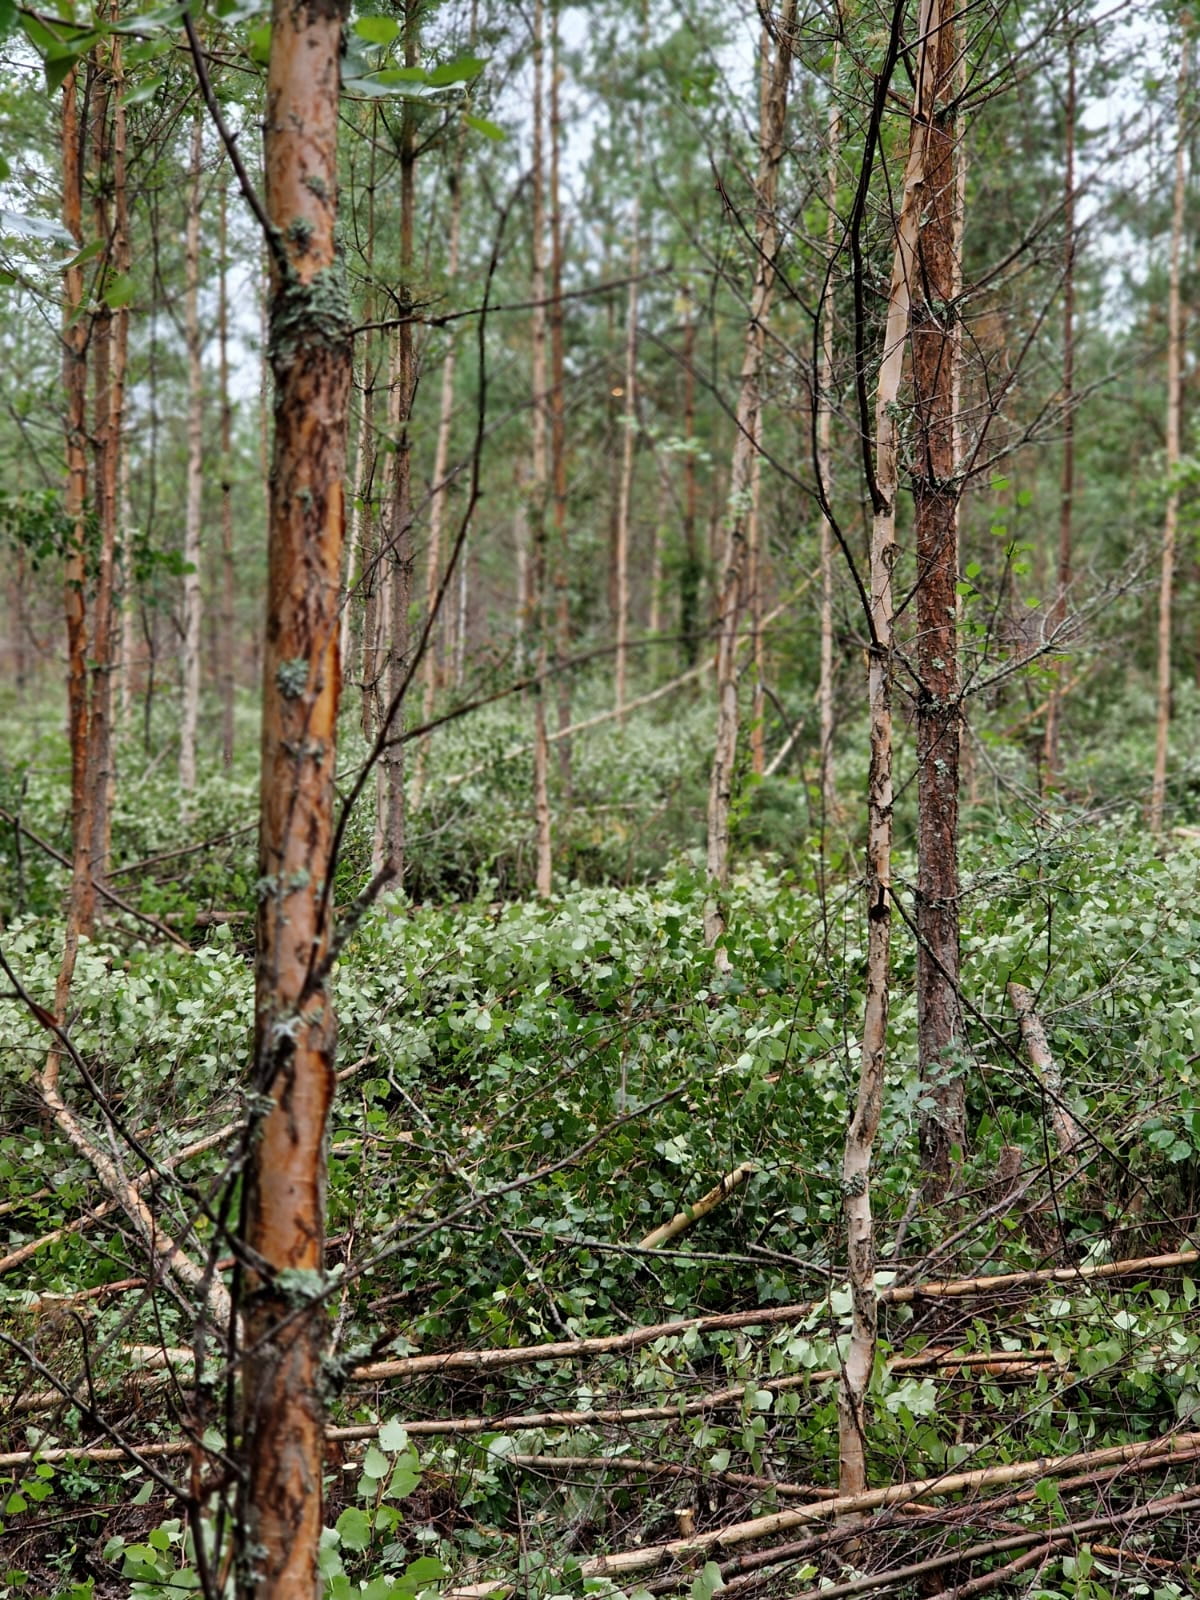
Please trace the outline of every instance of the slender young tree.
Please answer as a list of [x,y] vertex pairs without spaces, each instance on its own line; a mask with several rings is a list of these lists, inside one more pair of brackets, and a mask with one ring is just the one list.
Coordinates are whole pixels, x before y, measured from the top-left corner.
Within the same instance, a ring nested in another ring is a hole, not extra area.
[[[821,352],[818,367],[817,468],[827,501],[833,496],[832,472],[833,374],[835,339],[834,310],[829,284],[837,242],[837,203],[841,124],[838,94],[841,42],[839,37],[834,46],[827,128],[826,209],[826,251],[828,264],[822,294]],[[818,694],[818,725],[822,803],[827,821],[837,815],[836,779],[834,758],[833,531],[828,518],[822,511],[819,531],[820,599],[820,648]]]
[[186,497],[183,557],[182,704],[180,727],[179,784],[186,797],[196,786],[196,750],[201,684],[201,642],[202,620],[201,555],[203,475],[203,344],[199,316],[200,240],[204,121],[199,109],[192,123],[188,177],[185,243],[185,334],[188,380]]
[[[629,211],[628,285],[621,408],[625,416],[617,497],[614,545],[615,607],[615,706],[622,712],[627,698],[630,597],[629,561],[631,516],[638,436],[638,345],[639,277],[641,266],[641,228],[640,187],[643,158],[643,115],[639,100],[635,121],[634,144],[634,179]],[[644,40],[647,14],[643,5],[640,37]]]
[[551,51],[549,109],[549,214],[551,265],[549,321],[551,377],[550,396],[550,440],[553,513],[553,582],[555,597],[555,625],[554,646],[557,692],[557,751],[563,794],[569,800],[571,789],[571,741],[565,734],[571,723],[571,675],[563,668],[571,650],[571,624],[569,559],[564,310],[563,301],[564,235],[560,172],[560,149],[562,140],[560,94],[562,75],[560,55],[559,0],[553,0],[551,15]]
[[[399,144],[400,184],[400,235],[398,313],[391,387],[396,427],[387,537],[388,579],[388,702],[395,705],[402,698],[409,669],[410,637],[410,608],[413,596],[412,483],[411,417],[416,385],[416,356],[411,315],[414,303],[414,241],[418,144],[415,106],[407,99],[402,108]],[[398,705],[391,722],[392,737],[380,766],[380,862],[389,864],[396,884],[403,883],[405,855],[405,753],[397,737],[403,726],[403,709]],[[419,59],[421,0],[405,0],[403,19],[405,68],[414,70]]]
[[335,1011],[326,971],[332,907],[330,878],[340,672],[338,647],[348,400],[352,373],[352,324],[344,267],[336,238],[339,77],[345,7],[334,0],[276,0],[273,9],[265,123],[266,216],[271,244],[270,357],[276,393],[274,449],[269,484],[268,590],[265,628],[254,1062],[241,1228],[244,1349],[239,1587],[246,1600],[311,1600],[319,1591],[318,1553],[323,1522],[325,1309],[315,1294],[325,1282],[326,1129],[334,1091]]
[[[1063,218],[1065,241],[1063,269],[1062,450],[1059,508],[1057,583],[1050,623],[1054,631],[1061,629],[1066,619],[1067,598],[1072,578],[1072,542],[1074,495],[1075,365],[1075,151],[1077,108],[1077,47],[1069,9],[1065,12],[1067,68],[1065,111]],[[1047,704],[1044,740],[1044,765],[1046,786],[1056,786],[1060,777],[1059,739],[1060,687],[1058,667],[1055,663]]]
[[548,658],[546,590],[547,584],[547,515],[549,494],[547,348],[547,313],[545,287],[544,85],[545,36],[543,0],[534,0],[532,49],[533,59],[531,253],[532,347],[532,431],[530,509],[532,545],[530,554],[528,612],[534,639],[535,681],[532,692],[534,716],[533,791],[536,837],[536,891],[541,898],[549,898],[552,887],[552,824],[548,785],[549,755],[544,681]]
[[1157,662],[1157,708],[1154,771],[1147,818],[1151,831],[1157,834],[1163,829],[1171,713],[1171,635],[1179,502],[1177,478],[1181,451],[1182,304],[1181,283],[1187,172],[1187,96],[1191,45],[1188,21],[1184,18],[1177,83],[1177,125],[1168,291],[1166,447],[1165,460],[1168,488],[1165,511],[1158,616]]
[[956,101],[959,72],[957,26],[945,0],[938,1],[929,48],[931,81],[924,146],[923,204],[910,309],[914,422],[911,468],[915,516],[917,645],[918,879],[916,900],[918,1048],[920,1073],[930,1107],[921,1117],[921,1147],[928,1195],[939,1199],[949,1185],[956,1151],[960,1161],[965,1142],[965,1084],[954,1058],[960,1033],[958,835],[960,716],[957,652],[958,546],[957,375],[961,351],[957,304],[960,287]]
[[220,489],[221,545],[221,586],[219,678],[222,720],[222,763],[227,772],[232,769],[234,759],[236,678],[234,524],[233,493],[233,404],[231,395],[228,353],[229,318],[228,297],[228,183],[223,177],[219,193],[218,359],[219,363],[221,473]]
[[[847,1233],[847,1263],[851,1297],[851,1332],[838,1393],[840,1491],[853,1494],[866,1488],[867,1395],[875,1361],[878,1311],[871,1190],[871,1164],[882,1104],[889,1010],[893,801],[892,693],[894,638],[893,570],[897,555],[896,524],[899,472],[897,411],[917,265],[917,243],[925,191],[927,133],[932,119],[936,38],[943,0],[922,0],[919,13],[916,91],[910,124],[909,149],[900,197],[883,344],[874,405],[874,461],[870,476],[872,515],[869,585],[871,639],[868,655],[868,703],[870,727],[866,877],[867,951],[863,1032],[857,1097],[843,1152],[842,1182]],[[877,81],[873,117],[876,127],[882,118],[888,90],[887,73]],[[903,11],[899,0],[893,20],[893,44]]]
[[[753,492],[753,463],[757,450],[760,404],[759,377],[775,280],[779,233],[775,204],[779,169],[783,154],[796,15],[796,0],[785,0],[773,23],[773,52],[769,89],[762,97],[758,166],[755,187],[755,271],[744,338],[728,499],[721,584],[718,604],[717,719],[707,812],[707,869],[710,889],[704,916],[706,942],[714,945],[726,928],[721,899],[728,873],[729,821],[738,733],[737,641],[746,600],[749,516]],[[722,948],[718,962],[728,965]]]

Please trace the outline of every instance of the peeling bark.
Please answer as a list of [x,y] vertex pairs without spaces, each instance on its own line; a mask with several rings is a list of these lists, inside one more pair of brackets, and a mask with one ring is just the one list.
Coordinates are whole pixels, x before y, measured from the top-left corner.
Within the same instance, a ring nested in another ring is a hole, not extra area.
[[320,968],[329,946],[332,897],[329,892],[339,689],[339,598],[345,516],[343,489],[352,350],[350,307],[343,264],[336,243],[339,64],[345,8],[334,0],[275,0],[265,122],[266,206],[282,258],[272,260],[270,350],[276,400],[269,510],[268,594],[264,654],[255,1036],[251,1137],[244,1185],[242,1240],[253,1269],[244,1270],[243,1478],[239,1591],[248,1600],[310,1600],[318,1593],[325,1408],[321,1368],[326,1322],[323,1305],[311,1297],[323,1286],[327,1120],[334,1092],[335,1014]]
[[924,198],[926,142],[933,88],[932,30],[937,26],[939,0],[922,0],[918,33],[921,42],[916,97],[896,231],[884,340],[875,400],[875,476],[869,583],[872,637],[868,674],[870,745],[866,879],[867,948],[866,991],[858,1092],[843,1154],[842,1181],[847,1234],[847,1266],[851,1297],[851,1332],[838,1399],[839,1435],[839,1488],[843,1495],[859,1495],[866,1487],[866,1400],[876,1350],[878,1305],[871,1193],[871,1163],[882,1104],[889,1004],[893,801],[891,702],[894,640],[892,573],[898,551],[895,528],[899,476],[896,414],[917,264],[917,241]]

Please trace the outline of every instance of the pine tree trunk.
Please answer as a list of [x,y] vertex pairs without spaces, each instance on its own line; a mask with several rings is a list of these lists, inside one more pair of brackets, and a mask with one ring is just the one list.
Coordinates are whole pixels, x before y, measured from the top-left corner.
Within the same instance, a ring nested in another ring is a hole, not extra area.
[[1176,479],[1180,460],[1182,343],[1181,275],[1186,189],[1186,120],[1190,41],[1185,22],[1182,36],[1177,88],[1177,134],[1168,293],[1166,451],[1165,468],[1169,486],[1165,511],[1158,619],[1157,706],[1154,773],[1147,819],[1152,833],[1161,833],[1164,819],[1171,705],[1171,634],[1179,497]]
[[243,1204],[242,1237],[250,1267],[244,1269],[243,1477],[238,1584],[244,1600],[310,1600],[319,1592],[318,1551],[323,1523],[325,1306],[309,1299],[325,1282],[326,1127],[334,1090],[335,1013],[323,970],[330,939],[333,810],[339,689],[338,620],[345,510],[343,485],[352,352],[351,318],[344,272],[336,243],[339,68],[344,11],[334,4],[278,0],[273,9],[265,127],[266,204],[286,266],[272,262],[270,352],[277,396],[269,514],[268,598],[264,648],[260,858],[252,1128]]
[[182,669],[182,702],[180,727],[179,784],[186,797],[196,786],[196,749],[201,683],[201,632],[202,628],[201,555],[203,467],[203,388],[202,343],[199,320],[200,218],[204,123],[198,112],[192,124],[185,240],[185,334],[188,380],[186,493],[184,547]]
[[922,0],[918,32],[921,42],[917,89],[899,214],[875,407],[875,475],[869,580],[872,638],[869,653],[868,692],[870,739],[866,905],[868,932],[863,1038],[856,1104],[843,1153],[842,1184],[847,1233],[847,1264],[851,1298],[851,1333],[838,1394],[840,1492],[858,1493],[866,1484],[866,1399],[874,1365],[878,1315],[871,1191],[871,1163],[882,1105],[889,1005],[893,801],[891,700],[894,650],[892,572],[898,551],[895,529],[899,477],[896,415],[917,259],[916,251],[924,192],[926,135],[933,88],[933,29],[937,27],[940,0]]
[[[759,376],[774,283],[779,231],[774,209],[778,174],[782,157],[796,15],[796,0],[784,0],[775,23],[775,49],[768,92],[763,95],[756,188],[755,248],[756,264],[742,358],[718,608],[717,689],[717,719],[707,812],[707,870],[710,887],[704,917],[706,942],[713,946],[726,929],[722,897],[728,874],[729,825],[737,747],[738,721],[737,636],[746,602],[749,510],[753,493],[753,463],[757,450],[760,405]],[[729,965],[723,946],[717,958],[720,967]]]
[[218,318],[220,408],[221,482],[221,601],[219,669],[222,718],[222,758],[225,771],[231,772],[234,760],[236,671],[235,666],[235,576],[233,518],[233,483],[232,402],[229,383],[228,334],[227,182],[222,181],[219,200],[219,285]]
[[966,1143],[965,1084],[955,1060],[961,1028],[959,998],[959,914],[957,856],[960,725],[957,649],[958,511],[956,381],[961,342],[957,317],[959,235],[955,103],[959,31],[939,0],[931,48],[933,83],[925,142],[924,204],[918,244],[918,270],[912,293],[911,330],[915,423],[913,478],[915,509],[917,646],[918,882],[916,898],[918,1049],[921,1078],[931,1109],[922,1113],[920,1136],[927,1195],[934,1200],[944,1195]]

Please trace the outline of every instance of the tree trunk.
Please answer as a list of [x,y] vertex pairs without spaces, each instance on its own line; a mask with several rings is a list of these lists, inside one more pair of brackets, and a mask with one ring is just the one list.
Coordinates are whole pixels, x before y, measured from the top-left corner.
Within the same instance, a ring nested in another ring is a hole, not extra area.
[[[91,337],[96,351],[94,399],[97,509],[101,529],[90,646],[91,680],[88,732],[88,785],[90,793],[90,852],[92,880],[106,878],[110,863],[112,806],[115,789],[113,722],[113,679],[119,661],[114,623],[117,589],[122,438],[129,327],[128,307],[120,304],[96,317]],[[112,35],[104,78],[106,91],[99,97],[94,155],[97,173],[104,175],[98,187],[95,215],[97,237],[106,241],[104,288],[128,272],[130,243],[126,170],[126,135],[122,49],[119,35]]]
[[751,772],[761,778],[765,765],[764,723],[765,709],[765,659],[762,598],[763,566],[761,539],[761,456],[759,448],[761,435],[761,412],[757,420],[755,444],[751,462],[750,493],[747,514],[747,580],[752,682],[752,696],[749,741]]
[[337,205],[336,147],[343,8],[327,0],[276,0],[273,10],[265,127],[266,203],[282,263],[272,259],[270,352],[276,392],[274,452],[270,478],[268,592],[265,631],[253,1119],[243,1202],[242,1235],[252,1269],[244,1270],[243,1471],[239,1585],[245,1600],[310,1600],[319,1592],[318,1549],[323,1521],[325,1308],[311,1297],[324,1286],[326,1127],[334,1090],[335,1015],[323,968],[330,940],[333,808],[340,669],[338,654],[339,591],[345,518],[343,485],[352,352],[350,302],[335,236]]
[[572,747],[570,739],[563,736],[571,721],[571,676],[563,667],[571,652],[571,632],[568,529],[567,522],[568,496],[565,413],[565,348],[562,292],[564,244],[560,180],[561,117],[559,92],[562,72],[559,57],[558,0],[552,10],[550,98],[549,103],[549,193],[551,256],[551,278],[549,315],[551,363],[550,416],[551,477],[553,495],[555,623],[554,657],[556,666],[558,758],[564,801],[569,807],[571,791]]
[[1154,772],[1147,819],[1152,833],[1161,833],[1164,819],[1169,732],[1171,716],[1171,634],[1174,574],[1179,498],[1177,479],[1180,458],[1182,345],[1181,274],[1186,188],[1186,113],[1190,42],[1185,22],[1181,39],[1177,91],[1177,134],[1168,293],[1166,455],[1165,466],[1168,483],[1161,568],[1158,626],[1157,709]]
[[530,498],[532,545],[530,570],[529,619],[534,636],[535,680],[532,690],[534,714],[533,787],[536,839],[536,892],[540,898],[549,898],[552,888],[552,830],[548,786],[549,755],[544,680],[548,661],[546,601],[547,568],[546,545],[549,474],[548,460],[547,319],[545,300],[545,240],[543,127],[544,117],[544,0],[534,0],[533,22],[532,191],[531,218],[532,381],[532,476]]
[[[779,233],[774,207],[779,167],[782,158],[796,13],[796,0],[784,0],[775,25],[775,50],[768,91],[763,95],[756,191],[755,243],[756,265],[744,343],[726,519],[726,533],[718,611],[717,686],[717,723],[707,811],[707,865],[709,893],[705,909],[705,939],[713,946],[726,929],[721,899],[728,873],[729,821],[736,757],[738,725],[737,638],[745,603],[749,510],[753,493],[753,463],[757,450],[760,405],[759,376],[774,282]],[[722,947],[717,963],[724,968],[729,963]]]
[[895,535],[896,503],[899,482],[896,415],[909,322],[910,298],[916,275],[916,246],[924,197],[925,149],[933,86],[933,30],[938,25],[940,0],[922,0],[918,32],[921,42],[916,97],[896,235],[884,338],[875,402],[875,456],[870,570],[871,638],[869,661],[870,754],[866,878],[868,938],[863,1040],[856,1105],[844,1148],[842,1177],[847,1233],[847,1261],[851,1298],[851,1334],[838,1395],[840,1492],[859,1493],[866,1485],[866,1398],[874,1364],[877,1330],[874,1239],[870,1189],[871,1161],[881,1110],[886,1052],[890,972],[891,862],[893,830],[892,730],[893,626],[892,571],[898,551]]
[[[406,719],[402,702],[409,670],[410,642],[409,614],[413,590],[413,565],[411,480],[412,466],[411,413],[415,390],[415,354],[412,322],[416,161],[417,157],[416,116],[410,101],[403,102],[400,144],[400,283],[396,299],[400,322],[397,330],[394,387],[398,409],[387,548],[390,568],[388,671],[388,704],[391,740],[381,763],[385,783],[384,858],[398,887],[403,883],[405,860],[405,751],[398,739]],[[416,68],[419,51],[420,0],[404,0],[405,66]]]
[[[65,1020],[79,939],[90,936],[94,918],[94,892],[91,870],[91,829],[88,772],[88,645],[86,608],[87,396],[87,363],[89,342],[83,270],[77,262],[63,271],[63,379],[65,398],[65,444],[67,471],[65,511],[70,531],[64,567],[63,597],[67,640],[68,733],[71,758],[72,871],[63,953],[56,983],[55,1016],[60,1024]],[[64,79],[62,110],[63,222],[77,255],[83,245],[82,209],[83,177],[87,154],[87,116],[92,68],[76,66]],[[43,1078],[52,1090],[58,1081],[59,1053],[52,1048]],[[78,79],[82,69],[88,77],[81,97]]]
[[[426,618],[433,623],[422,664],[423,691],[421,721],[430,721],[444,658],[439,648],[439,635],[446,638],[445,618],[434,619],[441,573],[443,532],[449,491],[447,480],[453,424],[457,351],[457,324],[450,324],[442,367],[439,419],[430,496],[430,520],[425,579]],[[453,286],[459,267],[461,217],[462,139],[457,140],[450,179],[450,209],[447,278]],[[427,737],[421,743],[415,765],[413,807],[420,806],[429,742]]]
[[927,1196],[941,1199],[965,1145],[965,1084],[954,1060],[961,1028],[959,998],[959,916],[957,855],[960,723],[957,647],[958,514],[956,374],[961,354],[957,316],[959,235],[955,104],[959,31],[939,0],[930,47],[933,80],[925,141],[924,199],[911,311],[915,425],[913,476],[917,570],[917,634],[918,882],[916,898],[918,1049],[921,1078],[931,1109],[922,1113],[920,1138]]
[[201,631],[202,627],[201,556],[203,469],[203,353],[199,314],[200,222],[204,122],[199,111],[193,122],[190,153],[185,242],[185,331],[188,383],[186,498],[184,541],[182,672],[182,703],[180,728],[179,783],[185,797],[194,791],[196,783],[196,746],[201,684]]
[[[1065,134],[1063,220],[1065,236],[1063,296],[1062,451],[1059,517],[1058,568],[1055,602],[1051,614],[1052,632],[1060,631],[1066,619],[1067,596],[1072,577],[1072,530],[1074,487],[1074,359],[1075,310],[1075,154],[1077,89],[1076,76],[1076,47],[1072,20],[1069,9],[1064,18],[1067,31],[1067,87],[1065,109]],[[1060,702],[1059,666],[1054,662],[1047,706],[1044,745],[1045,784],[1052,788],[1060,782],[1059,730]]]
[[699,611],[700,587],[703,568],[699,545],[697,464],[695,450],[695,351],[696,313],[694,303],[688,295],[687,312],[683,327],[682,361],[684,382],[684,457],[683,554],[680,572],[680,619],[681,653],[684,667],[688,669],[696,665],[699,653],[700,633]]
[[618,710],[623,709],[627,696],[629,615],[630,607],[629,560],[630,525],[638,432],[637,368],[638,276],[640,269],[640,196],[636,186],[640,179],[640,154],[641,122],[639,113],[634,173],[635,186],[630,209],[630,248],[628,260],[629,282],[627,304],[623,393],[621,403],[624,419],[614,541],[615,599],[615,703]]
[[225,771],[231,772],[234,758],[236,673],[235,666],[235,577],[233,519],[233,486],[232,403],[229,384],[228,329],[227,182],[222,181],[219,200],[219,289],[218,312],[221,472],[221,600],[219,669],[222,718],[222,758]]
[[[837,817],[836,779],[833,746],[834,729],[833,572],[833,532],[828,518],[822,513],[820,520],[819,559],[821,580],[818,721],[820,752],[820,783],[824,816],[827,823]],[[833,303],[827,275],[824,282],[821,353],[818,370],[817,467],[826,500],[832,503],[832,393],[835,333]],[[826,179],[826,231],[827,273],[831,272],[837,244],[837,200],[841,121],[837,97],[841,41],[835,42],[828,119],[828,155]]]

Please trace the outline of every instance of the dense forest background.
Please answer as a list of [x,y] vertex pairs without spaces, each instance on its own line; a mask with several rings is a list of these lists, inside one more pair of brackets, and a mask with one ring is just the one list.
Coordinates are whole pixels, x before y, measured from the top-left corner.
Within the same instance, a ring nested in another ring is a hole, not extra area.
[[617,1595],[1174,1597],[1198,1592],[1200,1187],[1200,659],[1195,334],[1198,94],[1189,11],[1084,0],[779,0],[778,5],[375,0],[216,0],[205,8],[83,0],[46,10],[0,0],[0,1418],[0,1597]]

